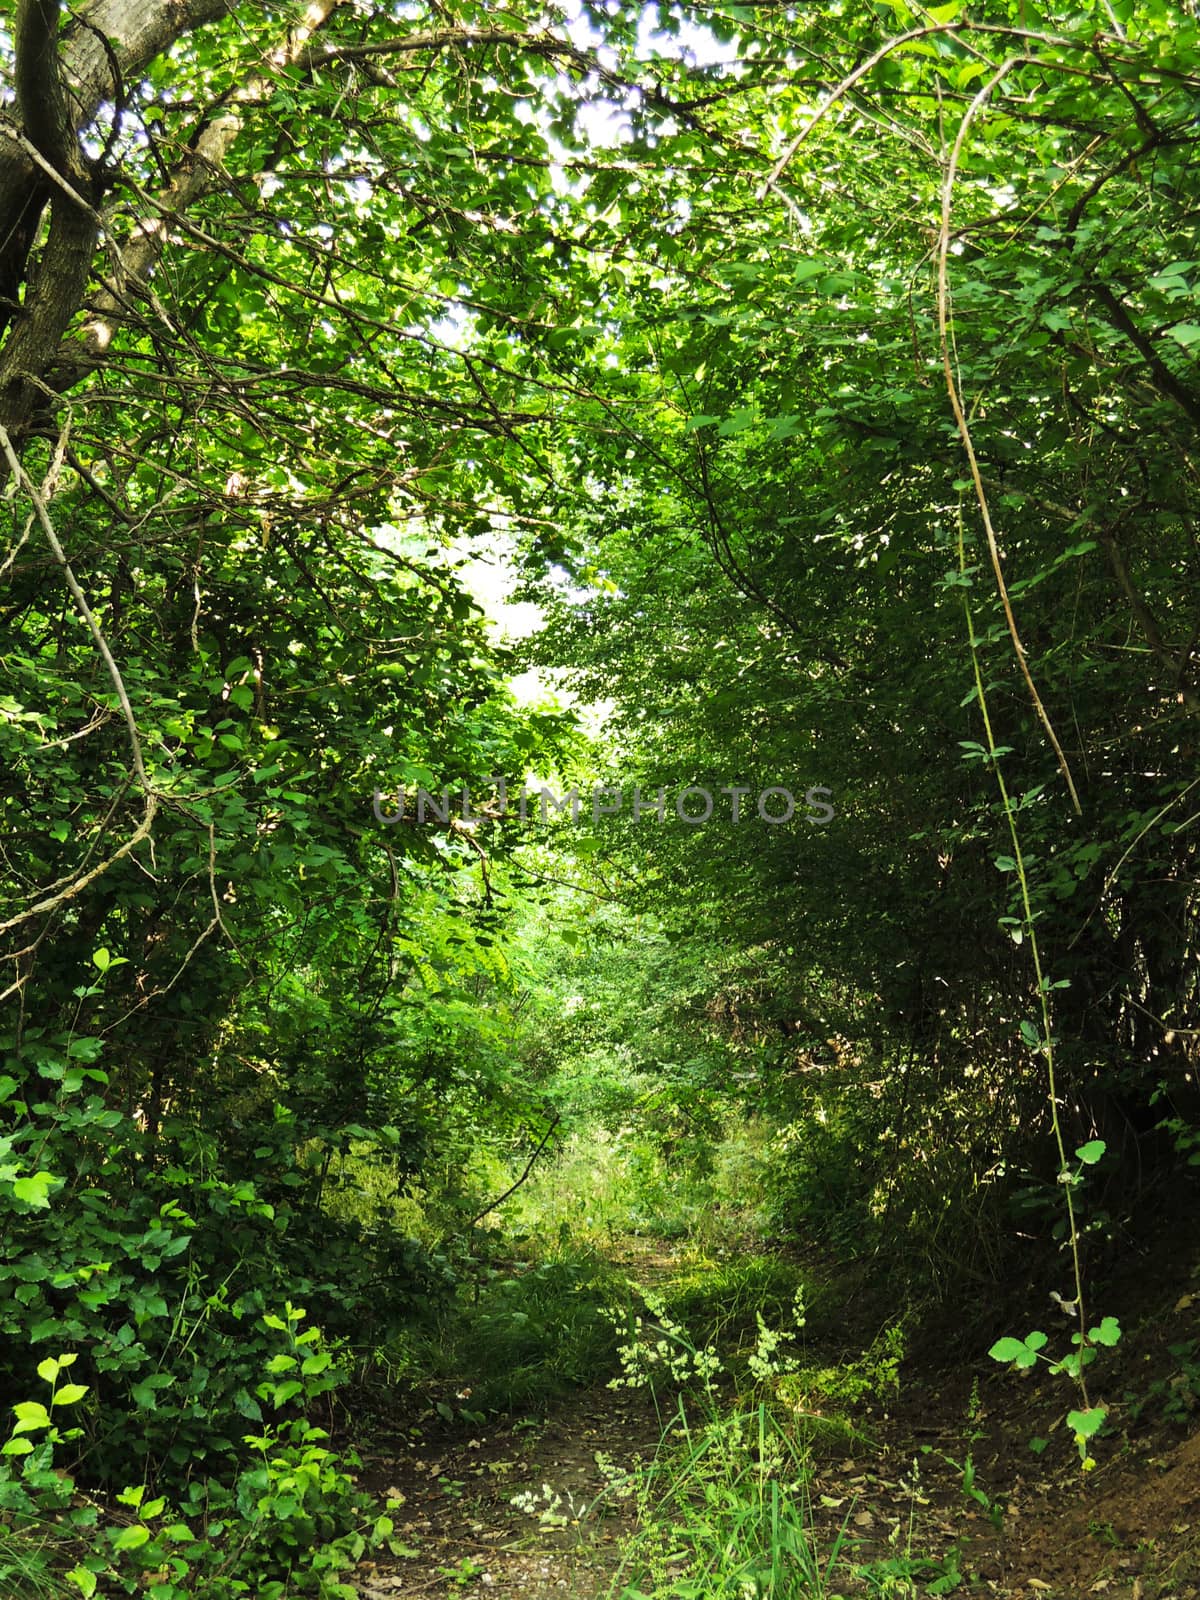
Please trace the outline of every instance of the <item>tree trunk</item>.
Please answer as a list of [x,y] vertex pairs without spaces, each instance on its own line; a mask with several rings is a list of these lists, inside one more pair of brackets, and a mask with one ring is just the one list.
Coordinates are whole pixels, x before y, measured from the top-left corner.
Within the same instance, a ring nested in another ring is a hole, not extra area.
[[[58,0],[23,0],[17,9],[15,33],[18,132],[0,132],[0,335],[9,334],[0,351],[0,422],[16,437],[25,429],[49,364],[85,292],[99,230],[96,208],[106,180],[80,146],[79,135],[106,101],[120,105],[127,82],[185,33],[228,12],[229,0],[94,0],[60,32]],[[39,260],[29,265],[46,204],[51,206],[51,223]]]

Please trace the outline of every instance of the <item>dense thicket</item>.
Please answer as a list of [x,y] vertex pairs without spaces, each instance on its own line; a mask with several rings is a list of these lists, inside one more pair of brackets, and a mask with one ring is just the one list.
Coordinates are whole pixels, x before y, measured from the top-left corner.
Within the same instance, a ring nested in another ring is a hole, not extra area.
[[[793,1130],[778,1176],[778,1225],[877,1250],[935,1289],[951,1270],[997,1271],[1024,1204],[1047,1233],[1057,1213],[1037,939],[1069,1135],[1103,1135],[1113,1190],[1193,1148],[1197,570],[1197,22],[1193,7],[1138,0],[828,7],[581,5],[576,11],[319,0],[308,7],[19,0],[0,127],[0,477],[5,485],[0,715],[5,1128],[0,1146],[6,1387],[26,1395],[44,1354],[75,1351],[91,1397],[80,1450],[94,1476],[178,1476],[189,1461],[235,1483],[244,1423],[313,1398],[287,1365],[297,1296],[332,1335],[368,1344],[446,1286],[449,1263],[395,1233],[388,1208],[331,1211],[328,1186],[352,1151],[382,1195],[415,1188],[471,1218],[473,1155],[537,1143],[558,1114],[623,1116],[653,1086],[666,1140],[739,1097]],[[529,775],[669,794],[665,822],[621,814],[533,835],[517,816],[379,823],[371,794],[466,786],[480,799]],[[609,710],[599,737],[508,689],[517,660],[488,630],[458,566],[484,535],[519,569],[547,624],[526,653]],[[679,822],[670,803],[687,786],[829,790],[832,820]]]

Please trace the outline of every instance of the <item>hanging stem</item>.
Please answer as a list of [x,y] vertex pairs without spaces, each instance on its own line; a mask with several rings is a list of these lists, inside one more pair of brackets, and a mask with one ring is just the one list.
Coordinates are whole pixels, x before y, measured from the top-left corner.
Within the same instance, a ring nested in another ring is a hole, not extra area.
[[[1066,759],[1029,670],[1003,573],[998,542],[951,353],[951,323],[948,270],[953,190],[960,157],[971,122],[1004,77],[1027,57],[1009,57],[977,92],[959,124],[942,187],[942,206],[938,253],[937,309],[940,352],[947,391],[969,467],[998,590],[1017,660],[1037,713],[1054,750],[1077,814],[1083,810]],[[1045,1058],[1052,1129],[1065,1196],[1079,1335],[1079,1359],[1077,1382],[1085,1407],[1090,1407],[1083,1360],[1087,1338],[1078,1220],[1068,1170],[1067,1153],[1060,1115],[1050,987],[1043,966],[1033,910],[1027,869],[1014,804],[1000,765],[989,708],[970,603],[964,585],[963,596],[977,700],[980,708],[989,760],[994,773],[1009,833],[1020,890],[1025,936],[1028,942],[1037,986],[1041,1026],[1040,1052]],[[959,575],[966,578],[965,532],[960,501],[957,526]]]

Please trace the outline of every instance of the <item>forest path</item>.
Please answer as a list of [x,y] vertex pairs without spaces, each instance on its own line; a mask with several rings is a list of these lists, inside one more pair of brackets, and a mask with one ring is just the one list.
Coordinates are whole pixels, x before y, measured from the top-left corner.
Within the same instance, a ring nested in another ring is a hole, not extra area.
[[[618,1475],[654,1455],[662,1432],[652,1401],[642,1392],[615,1392],[603,1387],[573,1395],[544,1418],[507,1420],[468,1437],[410,1439],[399,1454],[363,1457],[373,1486],[397,1490],[405,1499],[395,1514],[398,1537],[413,1553],[393,1570],[357,1576],[363,1600],[458,1593],[469,1587],[539,1600],[566,1595],[584,1600],[605,1594],[619,1559],[618,1545],[634,1524],[626,1502],[616,1497],[601,1463],[610,1462]],[[515,1496],[527,1496],[528,1510],[512,1504]]]
[[[557,1401],[545,1415],[496,1419],[476,1431],[424,1429],[377,1441],[384,1448],[363,1452],[364,1480],[376,1492],[404,1497],[393,1513],[399,1538],[413,1553],[393,1569],[358,1573],[357,1585],[364,1600],[403,1600],[406,1596],[447,1595],[474,1588],[544,1600],[566,1596],[584,1600],[606,1595],[620,1559],[620,1545],[636,1524],[626,1488],[630,1472],[655,1457],[665,1424],[652,1395],[644,1390],[610,1389],[606,1381]],[[637,1285],[652,1288],[670,1280],[681,1268],[679,1252],[663,1241],[626,1240],[611,1261]]]
[[[1096,1471],[1085,1476],[1064,1426],[1062,1380],[1036,1375],[1019,1384],[981,1355],[946,1369],[914,1362],[897,1397],[879,1400],[854,1414],[862,1436],[851,1444],[827,1444],[813,1457],[810,1496],[814,1544],[822,1560],[842,1541],[842,1558],[826,1589],[794,1600],[906,1600],[954,1593],[1017,1600],[1200,1600],[1200,1434],[1192,1432],[1191,1407],[1146,1421],[1119,1404],[1125,1436],[1106,1439]],[[454,1595],[472,1589],[536,1600],[599,1600],[612,1592],[624,1543],[638,1521],[627,1474],[658,1452],[664,1423],[650,1393],[598,1384],[557,1402],[544,1417],[503,1419],[472,1432],[426,1429],[379,1440],[364,1456],[364,1483],[403,1498],[394,1512],[398,1537],[410,1553],[391,1565],[363,1566],[355,1577],[362,1600]],[[1113,1395],[1133,1376],[1144,1394],[1181,1394],[1176,1351],[1192,1305],[1186,1296],[1140,1346],[1136,1368],[1116,1373]],[[647,1247],[620,1262],[639,1283],[660,1283],[676,1269],[671,1247]],[[1030,1451],[1030,1439],[1049,1440],[1041,1454]]]

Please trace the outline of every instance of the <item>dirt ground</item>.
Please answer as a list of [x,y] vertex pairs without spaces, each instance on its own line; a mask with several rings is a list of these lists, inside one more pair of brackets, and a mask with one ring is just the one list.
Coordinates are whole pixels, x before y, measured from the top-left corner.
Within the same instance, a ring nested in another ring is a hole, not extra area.
[[[900,1393],[855,1416],[864,1439],[816,1453],[810,1495],[818,1546],[829,1550],[840,1536],[845,1560],[830,1592],[846,1596],[989,1595],[1001,1600],[1200,1600],[1200,1268],[1178,1260],[1178,1240],[1128,1261],[1095,1301],[1121,1318],[1124,1337],[1094,1370],[1093,1399],[1110,1407],[1110,1424],[1092,1446],[1097,1466],[1085,1473],[1063,1417],[1076,1400],[1065,1380],[1043,1369],[1021,1376],[996,1366],[982,1349],[949,1370],[913,1364],[902,1370]],[[662,1426],[651,1396],[599,1385],[562,1403],[545,1419],[506,1419],[473,1435],[431,1423],[378,1438],[364,1456],[364,1484],[392,1498],[404,1557],[360,1569],[356,1581],[364,1600],[450,1595],[478,1589],[542,1600],[563,1596],[594,1600],[613,1592],[623,1538],[634,1528],[634,1507],[619,1494],[623,1474],[658,1450]],[[1164,1306],[1147,1296],[1149,1283],[1197,1284]],[[1071,1327],[1041,1323],[1066,1350]]]

